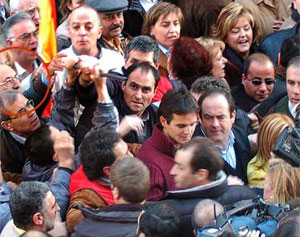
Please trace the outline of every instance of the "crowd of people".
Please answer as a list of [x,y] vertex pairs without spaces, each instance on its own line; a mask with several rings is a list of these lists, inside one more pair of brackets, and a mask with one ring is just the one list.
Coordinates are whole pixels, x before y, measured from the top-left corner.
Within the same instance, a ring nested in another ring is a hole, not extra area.
[[[291,160],[274,149],[284,131],[291,131],[300,125],[300,0],[235,0],[168,0],[56,0],[58,26],[56,30],[57,53],[46,66],[42,63],[43,53],[39,40],[41,14],[39,10],[39,0],[0,0],[1,46],[0,63],[0,237],[37,236],[108,236],[168,237],[211,236],[300,236],[300,161]],[[250,201],[278,210],[276,215],[265,207],[263,216],[250,204],[246,212],[235,214],[234,209]],[[286,153],[300,154],[299,145],[290,141]]]

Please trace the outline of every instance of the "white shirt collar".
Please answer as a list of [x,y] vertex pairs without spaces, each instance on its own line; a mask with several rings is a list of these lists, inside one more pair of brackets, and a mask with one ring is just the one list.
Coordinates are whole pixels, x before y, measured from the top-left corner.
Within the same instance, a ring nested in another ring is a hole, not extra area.
[[295,119],[296,115],[296,109],[299,104],[298,102],[298,104],[294,104],[289,101],[291,100],[288,100],[288,107],[290,112]]

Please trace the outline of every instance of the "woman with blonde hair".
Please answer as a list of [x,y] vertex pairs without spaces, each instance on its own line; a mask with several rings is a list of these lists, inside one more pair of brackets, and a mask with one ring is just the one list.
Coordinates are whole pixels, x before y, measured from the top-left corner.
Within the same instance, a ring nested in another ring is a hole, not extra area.
[[225,44],[223,41],[210,38],[202,37],[195,39],[209,52],[212,63],[212,69],[211,73],[213,77],[220,79],[224,79],[225,81],[225,64],[227,63],[227,59],[223,56],[223,52],[225,48]]
[[282,159],[271,159],[270,164],[265,181],[264,190],[264,199],[269,202],[272,202],[278,204],[283,204],[296,198],[300,196],[299,192],[300,186],[300,168],[293,167]]
[[272,152],[275,143],[279,135],[283,130],[289,126],[296,127],[294,122],[289,116],[282,114],[278,113],[274,113],[265,117],[260,126],[258,131],[257,142],[258,146],[258,150],[257,154],[248,164],[247,170],[248,184],[253,187],[263,188],[265,177],[267,173],[269,166],[269,161],[272,157]]
[[176,40],[180,37],[181,27],[183,20],[183,15],[181,9],[175,5],[167,2],[161,2],[150,8],[150,10],[146,13],[142,29],[142,34],[150,36],[158,43],[160,50],[160,62],[159,70],[160,76],[168,77],[167,65],[167,61],[170,54],[170,49],[173,45]]
[[251,54],[259,50],[258,49],[256,44],[258,37],[258,29],[253,16],[249,11],[244,8],[241,4],[233,2],[223,8],[218,18],[215,26],[212,31],[212,35],[216,38],[225,42],[226,46],[224,52],[224,56],[227,58],[228,62],[225,68],[226,78],[230,86],[236,86],[241,83],[242,73],[243,64],[245,59]]

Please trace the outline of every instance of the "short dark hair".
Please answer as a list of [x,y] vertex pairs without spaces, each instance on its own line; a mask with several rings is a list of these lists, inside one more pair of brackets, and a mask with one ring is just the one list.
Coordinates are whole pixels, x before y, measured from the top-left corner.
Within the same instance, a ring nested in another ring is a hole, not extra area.
[[153,52],[153,61],[155,65],[157,65],[159,61],[160,54],[160,50],[157,44],[151,37],[143,35],[142,35],[134,37],[126,46],[125,53],[125,58],[128,59],[129,57],[129,55],[132,50],[136,50],[145,53],[149,53]]
[[4,41],[10,37],[11,29],[13,26],[25,20],[32,20],[29,14],[22,12],[21,12],[9,17],[8,17],[6,21],[3,23],[2,28],[2,36]]
[[222,158],[216,145],[213,141],[206,137],[195,137],[180,147],[180,150],[185,150],[192,149],[192,155],[190,164],[193,171],[193,172],[197,172],[200,169],[205,169],[209,171],[209,179],[213,181],[214,180],[215,180],[218,172],[223,169],[224,163]]
[[158,119],[162,116],[166,119],[169,124],[173,118],[173,114],[182,115],[184,115],[193,112],[198,113],[198,108],[196,100],[194,98],[188,90],[184,88],[179,88],[177,89],[173,89],[168,91],[163,97],[161,101],[160,105],[158,109]]
[[203,76],[194,81],[191,87],[191,92],[201,94],[210,89],[217,88],[221,89],[227,92],[227,93],[231,93],[230,88],[224,81],[214,77],[210,76]]
[[300,35],[298,34],[284,40],[281,46],[280,52],[281,64],[283,67],[287,68],[289,61],[293,58],[297,56],[300,56]]
[[172,207],[165,203],[153,202],[154,203],[149,202],[144,205],[144,213],[141,215],[139,225],[139,232],[143,233],[148,237],[176,237],[180,236],[181,229],[181,225],[180,216]]
[[32,164],[40,166],[46,166],[56,163],[53,159],[54,153],[55,155],[54,146],[54,142],[52,138],[51,139],[51,134],[50,127],[47,125],[42,125],[42,126],[32,133],[26,140],[24,146],[24,152],[26,156],[30,161]]
[[223,90],[218,88],[213,88],[215,89],[211,89],[203,93],[200,97],[198,101],[199,109],[199,113],[201,118],[202,112],[202,105],[204,100],[208,97],[210,97],[218,95],[223,95],[225,98],[229,106],[230,117],[235,110],[235,102],[231,94]]
[[270,62],[273,66],[274,69],[274,65],[270,58],[266,55],[262,53],[255,53],[253,54],[252,54],[245,59],[243,66],[243,74],[247,75],[249,71],[250,66],[252,62],[256,62],[260,64],[264,64],[268,62]]
[[136,158],[132,157],[124,158],[118,160],[112,165],[110,178],[112,183],[114,187],[118,188],[120,194],[127,202],[132,203],[140,203],[145,200],[147,195],[150,188],[150,173],[148,169],[143,162]]
[[82,166],[83,166],[83,170],[89,180],[96,180],[99,178],[104,176],[103,168],[106,166],[111,166],[115,162],[116,158],[114,151],[115,144],[122,140],[121,139],[120,135],[115,132],[104,130],[100,130],[96,131],[90,131],[84,138],[79,148],[79,152]]
[[296,57],[291,58],[287,66],[287,70],[291,67],[293,67],[300,68],[300,56],[296,56]]
[[26,230],[34,224],[32,219],[34,215],[39,212],[41,213],[45,213],[47,206],[45,198],[47,194],[50,190],[48,186],[45,183],[34,181],[30,182],[22,182],[17,188],[11,195],[9,205],[11,214],[15,225],[19,228]]
[[157,69],[147,62],[141,62],[139,63],[135,63],[129,66],[126,71],[127,77],[128,79],[130,75],[130,74],[134,72],[135,70],[140,69],[143,73],[147,73],[151,72],[154,77],[155,81],[155,89],[158,85],[158,83],[160,79],[159,73]]
[[[6,112],[8,112],[7,111],[6,107],[13,104],[17,99],[17,95],[22,95],[19,91],[13,90],[5,90],[0,92],[0,110]],[[4,121],[10,118],[10,116],[5,114],[1,112],[0,115],[0,122]]]

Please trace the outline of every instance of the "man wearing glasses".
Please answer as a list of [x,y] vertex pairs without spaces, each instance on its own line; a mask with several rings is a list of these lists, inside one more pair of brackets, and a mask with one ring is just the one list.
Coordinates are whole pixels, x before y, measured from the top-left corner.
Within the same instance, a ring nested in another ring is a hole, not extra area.
[[248,57],[245,61],[243,67],[242,83],[238,87],[231,92],[235,100],[236,105],[243,110],[248,113],[249,113],[258,105],[263,101],[269,97],[273,90],[275,82],[275,70],[272,62],[269,57],[263,54],[259,53],[255,53]]
[[[39,104],[41,100],[42,100],[47,89],[47,79],[45,85],[43,81],[40,76],[33,76],[38,75],[37,71],[43,71],[39,67],[41,63],[38,59],[35,54],[29,52],[23,49],[16,49],[11,51],[15,61],[14,66],[19,77],[21,83],[20,85],[22,93],[26,93],[30,92],[33,96],[32,98],[36,104]],[[26,13],[17,13],[7,19],[2,28],[3,34],[3,38],[9,48],[14,46],[26,48],[36,53],[38,52],[38,29],[32,20],[30,16]],[[47,99],[42,105],[37,112],[40,116],[42,114],[43,110],[47,103],[51,95],[50,96],[50,92]]]
[[0,72],[1,70],[0,77],[0,91],[8,90],[12,90],[21,91],[20,86],[20,82],[17,73],[9,66],[5,64],[0,64]]
[[41,123],[39,118],[34,110],[33,111],[34,105],[33,100],[29,100],[25,97],[18,91],[14,90],[6,90],[0,92],[0,107],[1,111],[5,111],[11,114],[10,115],[6,115],[1,112],[0,115],[1,128],[0,129],[0,158],[2,162],[2,170],[5,172],[17,173],[21,174],[25,161],[25,157],[23,147],[23,145],[27,137],[33,132],[40,127]]

